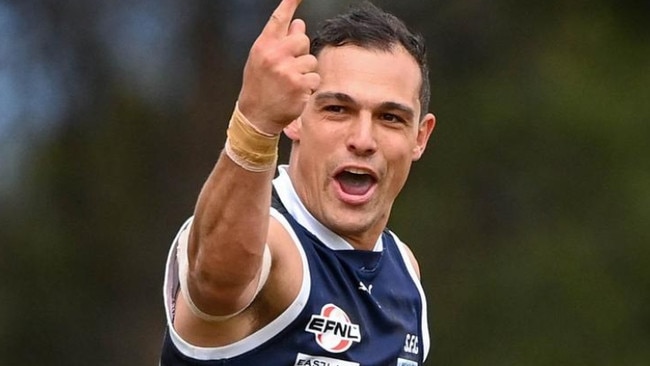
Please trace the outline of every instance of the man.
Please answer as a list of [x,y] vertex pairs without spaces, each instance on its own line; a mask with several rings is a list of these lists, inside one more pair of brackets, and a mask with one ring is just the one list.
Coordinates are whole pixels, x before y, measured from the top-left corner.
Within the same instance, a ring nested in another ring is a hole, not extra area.
[[[183,225],[171,249],[165,281],[165,301],[168,323],[161,359],[161,365],[404,365],[422,365],[430,346],[426,318],[426,302],[419,281],[418,265],[410,250],[386,227],[392,206],[407,178],[412,162],[420,159],[435,124],[434,116],[426,112],[429,95],[427,68],[422,39],[410,33],[401,21],[368,3],[326,22],[310,43],[303,20],[292,19],[300,0],[282,0],[251,49],[243,74],[243,83],[229,127],[225,148],[200,193],[193,218]],[[289,165],[279,167],[279,176],[274,179],[279,133],[283,132],[293,141]]]

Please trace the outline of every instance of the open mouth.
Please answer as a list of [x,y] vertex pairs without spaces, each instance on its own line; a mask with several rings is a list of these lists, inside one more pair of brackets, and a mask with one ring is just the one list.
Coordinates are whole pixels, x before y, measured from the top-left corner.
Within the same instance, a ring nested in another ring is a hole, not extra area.
[[362,196],[368,193],[377,181],[375,177],[364,170],[351,168],[347,168],[335,175],[335,178],[339,184],[343,192],[350,195]]

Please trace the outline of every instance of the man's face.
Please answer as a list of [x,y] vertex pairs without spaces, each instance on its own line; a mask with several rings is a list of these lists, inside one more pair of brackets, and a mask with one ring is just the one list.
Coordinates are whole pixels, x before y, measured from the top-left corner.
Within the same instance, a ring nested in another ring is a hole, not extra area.
[[421,76],[417,62],[401,47],[396,47],[390,52],[366,49],[351,45],[337,47],[325,47],[318,57],[321,83],[310,99],[301,117],[285,129],[285,133],[294,141],[290,166],[290,173],[294,185],[305,206],[316,219],[360,249],[371,249],[386,224],[394,201],[406,181],[412,162],[420,158],[435,124],[435,118],[430,114],[421,119],[419,96]]

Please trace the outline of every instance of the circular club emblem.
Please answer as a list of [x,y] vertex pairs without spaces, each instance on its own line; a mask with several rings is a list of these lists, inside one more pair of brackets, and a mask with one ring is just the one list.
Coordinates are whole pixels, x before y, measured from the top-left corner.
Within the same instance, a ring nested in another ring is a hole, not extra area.
[[327,304],[322,307],[320,314],[312,316],[305,330],[315,334],[315,339],[319,346],[328,351],[334,353],[340,353],[349,349],[354,342],[359,342],[361,338],[359,326],[351,322],[347,314],[340,308],[333,304]]

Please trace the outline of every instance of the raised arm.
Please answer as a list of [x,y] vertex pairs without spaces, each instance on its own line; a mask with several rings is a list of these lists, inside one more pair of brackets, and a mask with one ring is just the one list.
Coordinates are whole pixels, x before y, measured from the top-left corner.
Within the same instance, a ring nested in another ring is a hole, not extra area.
[[305,22],[292,19],[300,0],[283,0],[276,9],[252,47],[243,74],[243,81],[236,109],[230,124],[226,146],[199,195],[188,243],[188,268],[186,293],[201,312],[211,315],[222,316],[238,312],[249,305],[256,293],[268,231],[271,187],[277,156],[277,139],[283,128],[301,114],[311,93],[318,85],[320,78],[316,72],[317,61],[309,52],[309,40],[305,32]]

